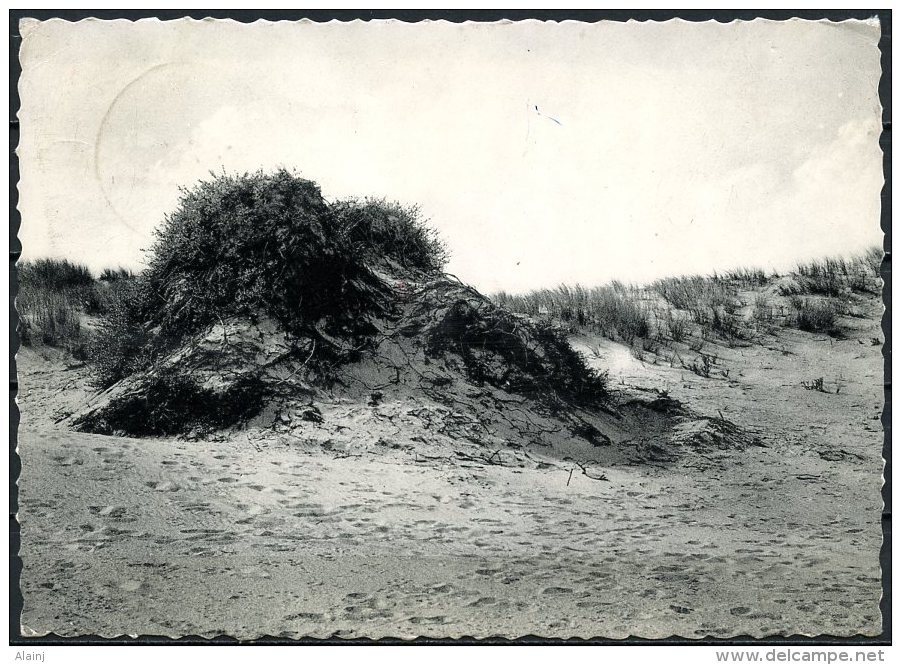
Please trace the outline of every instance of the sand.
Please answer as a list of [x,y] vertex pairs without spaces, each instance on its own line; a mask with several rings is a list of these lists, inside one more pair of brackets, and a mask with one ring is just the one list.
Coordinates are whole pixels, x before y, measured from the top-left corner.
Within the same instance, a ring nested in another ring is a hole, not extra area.
[[[314,437],[278,436],[262,441],[236,435],[220,440],[132,439],[71,432],[55,420],[88,399],[84,371],[51,352],[25,349],[18,355],[22,475],[19,481],[24,635],[103,635],[342,637],[670,637],[880,634],[881,446],[882,360],[876,299],[868,317],[850,320],[847,340],[782,329],[763,344],[736,349],[708,344],[730,376],[701,377],[661,359],[640,361],[626,347],[598,338],[575,337],[572,343],[608,372],[621,397],[648,387],[663,389],[700,413],[723,416],[758,436],[761,446],[700,452],[674,462],[612,463],[597,481],[562,459],[533,455],[526,464],[505,463],[504,453],[486,464],[446,449],[443,454],[392,447],[388,429],[381,445],[325,447]],[[404,404],[369,405],[366,436],[377,439],[378,410],[403,410]],[[829,393],[805,389],[800,382],[820,377]]]

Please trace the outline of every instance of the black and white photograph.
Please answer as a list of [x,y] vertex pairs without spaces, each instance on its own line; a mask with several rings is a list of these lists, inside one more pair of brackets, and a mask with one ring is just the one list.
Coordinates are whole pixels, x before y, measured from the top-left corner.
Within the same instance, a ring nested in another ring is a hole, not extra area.
[[839,640],[883,635],[884,366],[890,350],[883,327],[889,244],[884,236],[880,18],[839,20],[358,20],[102,19],[22,18],[19,24],[17,243],[10,269],[15,308],[16,510],[22,638],[210,638],[302,640],[718,640],[832,636]]

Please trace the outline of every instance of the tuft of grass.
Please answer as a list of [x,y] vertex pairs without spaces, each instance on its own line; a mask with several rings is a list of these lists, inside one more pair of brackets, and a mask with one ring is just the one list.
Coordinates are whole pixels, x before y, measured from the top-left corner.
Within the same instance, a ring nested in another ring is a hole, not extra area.
[[689,365],[683,361],[682,364],[683,368],[691,370],[695,374],[704,378],[710,378],[715,362],[715,358],[709,355],[701,353]]
[[50,289],[59,290],[70,288],[87,287],[93,285],[94,279],[89,269],[84,265],[72,262],[67,259],[41,258],[31,261],[22,262],[18,266],[18,278],[21,285],[32,287],[42,287]]
[[[661,297],[674,307],[681,310],[693,312],[724,306],[735,300],[736,294],[734,287],[717,277],[690,276],[686,277],[667,278],[655,281],[651,286]],[[703,317],[693,314],[693,318],[700,323],[697,319]]]
[[768,295],[764,293],[756,293],[753,301],[752,314],[753,320],[760,326],[765,328],[770,326],[775,319],[775,315],[773,306]]
[[765,270],[758,268],[744,268],[737,268],[726,271],[723,276],[727,281],[734,282],[747,287],[762,286],[767,284],[769,280]]
[[106,270],[100,276],[114,274],[114,281],[95,281],[87,267],[64,259],[39,259],[20,263],[17,267],[19,283],[19,290],[16,303],[20,321],[19,326],[20,340],[24,346],[45,345],[63,349],[79,360],[86,360],[90,356],[92,344],[91,337],[82,320],[84,315],[102,315],[109,309],[112,295],[117,286],[132,280],[135,275],[126,269]]
[[825,333],[836,337],[840,332],[837,325],[837,319],[839,312],[836,304],[829,300],[812,300],[803,298],[799,296],[793,296],[790,300],[791,307],[794,311],[796,324],[799,329],[808,332]]
[[881,266],[885,254],[882,248],[874,246],[865,251],[861,258],[861,263],[870,270],[873,276],[877,278],[881,277]]
[[878,293],[881,287],[881,265],[884,254],[880,248],[873,247],[860,254],[849,258],[827,258],[798,264],[796,268],[797,281],[799,285],[798,292],[791,294],[783,292],[783,295],[810,294],[831,297],[840,297],[852,291],[861,292]]
[[554,289],[537,290],[523,295],[512,295],[502,292],[493,296],[493,302],[509,311],[559,322],[572,330],[591,330],[611,339],[631,344],[636,338],[647,338],[651,331],[649,312],[646,306],[636,300],[635,291],[619,283],[615,285],[590,288],[562,285]]
[[823,393],[828,393],[829,391],[825,388],[823,376],[809,381],[802,381],[802,385],[806,390],[822,392]]
[[115,268],[111,268],[107,267],[102,270],[98,279],[102,282],[112,283],[124,280],[135,279],[135,273],[130,269],[121,267]]
[[19,336],[23,346],[45,345],[65,349],[77,359],[84,360],[87,356],[87,335],[81,324],[81,315],[90,299],[94,279],[87,267],[64,259],[39,259],[31,262],[23,262],[17,266],[19,282],[19,289],[16,305],[19,316]]
[[673,342],[681,342],[688,338],[691,332],[691,325],[689,319],[683,315],[671,309],[667,309],[662,320],[665,332]]
[[803,287],[805,293],[836,297],[842,295],[845,285],[843,278],[847,273],[848,265],[844,259],[824,259],[797,265],[796,271],[803,279],[799,281]]
[[81,325],[81,312],[71,290],[55,291],[45,288],[30,288],[26,290],[20,290],[17,305],[20,317],[19,332],[21,343],[25,346],[46,345],[65,349],[78,359],[83,360],[87,357],[86,335]]

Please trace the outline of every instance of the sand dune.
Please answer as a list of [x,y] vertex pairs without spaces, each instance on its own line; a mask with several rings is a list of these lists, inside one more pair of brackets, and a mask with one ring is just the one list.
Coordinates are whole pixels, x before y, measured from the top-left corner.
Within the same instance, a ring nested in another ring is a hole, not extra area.
[[[842,340],[782,329],[772,345],[717,349],[724,364],[738,368],[727,378],[703,378],[679,368],[639,361],[625,347],[602,339],[574,338],[572,343],[608,371],[622,401],[650,386],[661,387],[699,413],[720,414],[758,437],[760,445],[738,450],[696,450],[674,462],[616,460],[588,475],[573,463],[535,450],[490,452],[470,443],[409,446],[381,415],[411,413],[418,405],[394,401],[365,406],[333,404],[323,423],[283,432],[233,434],[220,440],[133,439],[72,432],[53,422],[85,398],[83,371],[29,349],[20,353],[20,491],[25,635],[122,634],[353,637],[473,636],[628,637],[830,634],[843,636],[880,633],[881,387],[881,348],[869,343],[880,331],[874,314]],[[838,395],[803,389],[796,377],[823,375],[842,384]]]

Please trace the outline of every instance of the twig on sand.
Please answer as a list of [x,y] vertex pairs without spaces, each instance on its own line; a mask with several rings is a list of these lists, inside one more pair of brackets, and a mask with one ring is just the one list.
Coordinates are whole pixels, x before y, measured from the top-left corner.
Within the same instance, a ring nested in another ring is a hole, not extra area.
[[244,434],[245,438],[249,444],[253,446],[257,453],[258,452],[262,452],[261,446],[260,448],[257,443],[251,440],[245,429]]
[[[495,465],[503,465],[502,457],[500,457],[501,450],[499,449],[487,457],[480,455],[470,455],[461,451],[454,451],[454,455],[460,459],[484,464]],[[499,461],[493,461],[497,455]],[[445,459],[443,458],[434,458],[437,459]]]
[[337,460],[338,459],[357,458],[361,458],[364,456],[361,454],[354,454],[347,452],[340,452],[334,456],[333,454],[333,459]]
[[[592,475],[584,464],[575,459],[567,457],[564,461],[570,461],[577,465],[582,471],[583,475],[584,475],[593,480],[602,481],[609,481],[608,477],[603,474],[596,475]],[[570,475],[571,479],[572,472],[571,470]],[[567,484],[569,484],[569,480]]]
[[429,456],[416,452],[414,456],[414,461],[418,463],[420,462],[435,461],[444,461],[448,462],[451,460],[447,457],[441,456]]
[[286,382],[294,377],[298,372],[304,368],[311,359],[315,351],[316,347],[316,340],[313,338],[310,352],[305,361],[286,377],[283,378],[274,384],[274,386],[278,386]]
[[573,474],[574,468],[575,467],[572,467],[569,472],[568,480],[567,481],[566,485],[569,486]]

